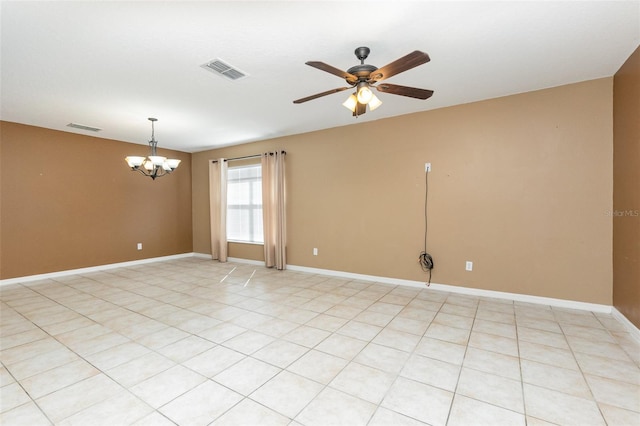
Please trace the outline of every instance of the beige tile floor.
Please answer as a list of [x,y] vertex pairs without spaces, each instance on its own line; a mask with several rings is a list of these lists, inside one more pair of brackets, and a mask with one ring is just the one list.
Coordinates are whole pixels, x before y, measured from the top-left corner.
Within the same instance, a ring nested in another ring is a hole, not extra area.
[[1,287],[0,360],[0,424],[5,425],[329,425],[640,425],[640,347],[611,315],[375,283],[289,271],[279,272],[251,265],[216,262],[196,257]]

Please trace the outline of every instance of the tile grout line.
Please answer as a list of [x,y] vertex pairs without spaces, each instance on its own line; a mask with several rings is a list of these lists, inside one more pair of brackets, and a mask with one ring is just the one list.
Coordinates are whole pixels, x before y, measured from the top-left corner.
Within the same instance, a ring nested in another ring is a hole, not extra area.
[[[180,299],[171,299],[174,301],[165,302],[167,293],[155,294],[148,297],[144,292],[139,293],[128,289],[121,288],[120,286],[108,283],[114,283],[117,281],[102,281],[95,279],[97,274],[89,274],[90,276],[80,275],[85,279],[93,281],[114,290],[114,293],[102,293],[98,297],[86,287],[81,286],[78,282],[74,287],[74,282],[64,281],[66,282],[53,280],[63,288],[73,289],[77,294],[85,294],[102,301],[111,305],[116,309],[124,309],[134,314],[140,315],[154,321],[159,322],[164,326],[163,330],[170,328],[180,330],[187,334],[174,342],[167,343],[157,348],[153,348],[142,345],[151,353],[155,353],[171,361],[176,365],[180,365],[189,368],[183,365],[187,361],[207,351],[219,346],[226,347],[223,343],[234,338],[225,339],[221,344],[205,338],[200,335],[200,331],[192,331],[186,328],[180,328],[180,324],[184,323],[184,321],[177,325],[173,325],[165,320],[159,320],[157,316],[151,317],[140,312],[140,310],[127,308],[131,303],[127,302],[123,302],[118,293],[122,291],[156,302],[156,303],[168,306],[214,319],[217,319],[211,314],[203,314],[197,311],[192,311],[190,306],[184,307],[177,303]],[[321,292],[322,294],[314,297],[303,303],[304,304],[333,293],[338,288],[345,287],[348,283],[358,281],[356,280],[349,280],[343,283],[339,286],[331,287],[323,287],[318,284],[329,280],[325,280],[311,285],[296,285],[297,279],[287,279],[283,282],[278,281],[278,285],[274,287],[267,286],[265,292],[259,294],[253,293],[246,294],[241,290],[236,289],[238,286],[246,287],[249,282],[253,277],[256,272],[255,268],[250,278],[245,282],[243,286],[241,282],[225,283],[225,291],[229,290],[233,300],[241,299],[240,303],[250,300],[259,300],[265,303],[255,307],[238,308],[244,311],[243,316],[247,313],[258,313],[257,309],[261,306],[273,303],[278,306],[287,306],[292,309],[303,309],[300,304],[290,305],[282,305],[281,302],[291,296],[304,290],[313,288],[317,291]],[[296,415],[297,416],[305,410],[315,399],[319,394],[328,388],[334,389],[343,392],[339,389],[331,387],[331,383],[348,367],[351,363],[360,363],[354,360],[368,347],[372,344],[377,337],[385,330],[394,319],[398,318],[402,310],[394,314],[391,319],[383,326],[379,326],[375,323],[355,320],[359,315],[369,310],[373,304],[380,302],[383,298],[392,293],[399,288],[396,284],[387,288],[388,284],[383,284],[387,291],[382,294],[365,308],[363,309],[358,308],[359,312],[356,316],[350,318],[335,317],[347,320],[340,327],[332,331],[320,341],[314,343],[314,346],[310,347],[304,346],[306,351],[283,368],[276,366],[280,371],[276,376],[286,369],[291,365],[304,356],[312,350],[317,350],[317,346],[332,336],[337,335],[348,337],[350,335],[343,335],[338,332],[352,322],[379,327],[379,329],[369,340],[364,340],[365,344],[354,356],[349,359],[346,363],[333,377],[327,384],[320,383],[322,388],[315,397],[310,400]],[[108,329],[108,334],[112,333],[123,336],[127,342],[115,345],[95,353],[96,354],[108,351],[123,344],[129,343],[140,344],[139,342],[126,334],[121,334],[121,327],[112,328],[111,326],[106,326],[104,320],[97,321],[88,316],[77,311],[73,308],[69,308],[68,302],[68,298],[73,298],[74,295],[68,296],[64,295],[62,291],[58,293],[54,291],[50,292],[42,292],[38,291],[38,287],[33,288],[20,284],[24,289],[35,293],[39,297],[54,302],[57,306],[62,306],[82,317],[86,318],[92,322]],[[189,338],[191,337],[197,337],[211,342],[214,346],[196,354],[190,355],[188,359],[180,361],[176,361],[162,354],[159,350]],[[447,417],[448,422],[452,412],[453,403],[456,397],[460,381],[462,371],[469,347],[469,344],[475,327],[478,323],[481,305],[484,298],[473,298],[477,300],[474,302],[475,310],[467,338],[461,363],[459,367],[456,383],[451,401],[448,408]],[[7,305],[18,315],[25,321],[32,324],[54,340],[60,343],[74,354],[105,375],[120,387],[125,387],[104,371],[98,367],[83,356],[76,352],[38,325],[25,316],[19,311],[12,307]],[[457,313],[450,313],[442,311],[451,295],[447,293],[447,298],[437,301],[440,305],[433,318],[430,319],[427,326],[420,336],[419,340],[412,348],[410,352],[407,352],[408,356],[406,363],[413,355],[418,355],[416,351],[419,346],[421,340],[425,338],[428,331],[433,325],[436,318],[439,313],[445,313],[449,315],[465,316]],[[322,315],[326,310],[320,313],[313,311],[316,315],[302,323],[295,321],[296,327],[282,334],[275,334],[259,332],[252,327],[245,330],[245,332],[250,330],[256,332],[262,333],[275,339],[274,342],[279,341],[287,341],[282,338],[290,332],[304,326],[316,329],[316,327],[307,325],[312,319]],[[515,337],[517,352],[520,377],[522,393],[523,405],[525,400],[524,395],[524,383],[522,366],[521,347],[518,321],[515,319],[514,323],[515,333]],[[109,276],[119,277],[125,280],[140,283],[136,288],[141,290],[157,285],[144,281],[142,275],[125,276],[130,274],[109,274]],[[268,298],[259,298],[265,295],[274,288],[287,288],[293,286],[297,290],[287,295],[284,293],[282,298],[278,298],[276,302]],[[581,366],[578,362],[575,352],[572,346],[568,345],[574,361],[577,365],[583,379],[589,387],[591,398],[598,408],[601,417],[604,418],[600,405],[596,400],[591,387],[586,380],[585,374]],[[382,403],[389,393],[394,384],[402,374],[402,367],[395,375],[391,384],[387,389],[385,393],[375,407],[367,422],[371,422],[377,411],[382,407]],[[599,317],[595,314],[595,318],[607,333],[616,342],[616,346],[622,349],[626,354],[627,351],[620,343],[616,336],[612,336],[611,331],[604,325]],[[253,357],[254,354],[266,346],[263,346],[248,354],[242,353],[243,358],[228,366],[222,371],[224,371],[241,361],[243,359],[250,358],[255,359],[261,362],[266,362]],[[357,294],[364,291],[368,288],[378,285],[378,283],[370,283],[368,286],[361,289],[356,293],[348,296],[340,294],[346,298],[341,301],[336,303],[332,302],[334,306],[340,305],[350,297],[354,297]],[[171,290],[163,284],[157,287],[187,297],[191,296],[187,290]],[[242,398],[235,404],[224,410],[216,419],[224,415],[246,399],[250,399],[249,395],[245,396],[241,394]],[[12,373],[7,370],[11,376],[28,395],[42,414],[48,419],[48,417],[42,410],[42,409],[22,386],[20,382],[16,380]],[[410,303],[416,300],[429,300],[427,299],[419,299],[420,289],[410,300],[402,305],[405,310]],[[220,383],[216,382],[212,377],[205,376],[195,370],[191,370],[205,378],[205,382],[210,380],[223,386],[227,389],[231,389]],[[267,314],[259,313],[275,320],[290,321],[285,319],[281,319],[279,315],[275,314]],[[239,302],[227,301],[222,302],[216,302],[223,304],[228,307],[235,307]],[[234,324],[233,320],[240,317],[235,316],[223,321],[219,324]],[[388,345],[384,343],[376,343],[402,352],[406,352],[404,350],[392,345]],[[163,405],[163,406],[189,392],[195,388],[191,388]],[[208,288],[213,288],[212,283],[208,282],[204,285],[198,287],[203,289]],[[207,302],[212,302],[216,299],[210,297],[206,298],[199,296],[198,297]],[[514,319],[517,317],[515,306],[512,301],[511,305]],[[559,327],[565,341],[568,344],[567,336],[563,328]],[[523,413],[526,423],[527,412],[525,403],[523,409]],[[257,388],[251,391],[252,393],[259,389],[271,380],[271,378]],[[180,281],[180,283],[196,282],[201,280],[192,279],[189,281]],[[144,268],[122,268],[126,271],[133,269],[138,269],[144,272]],[[167,418],[157,409],[150,406],[152,410]],[[128,385],[127,389],[128,393],[140,400],[137,396],[130,391]],[[363,401],[370,402],[355,395],[348,394]],[[153,335],[156,331],[143,334],[143,336]],[[90,405],[77,413],[87,410],[94,405]],[[488,319],[486,321],[490,321],[498,323],[503,323],[500,321]],[[173,272],[169,275],[173,277],[180,272]],[[68,320],[63,320],[52,325],[61,324]],[[557,317],[554,313],[556,324],[561,325],[558,321]],[[441,389],[440,387],[424,383],[426,385]],[[404,416],[408,415],[401,412],[393,411]],[[122,365],[132,360],[128,360],[118,365]],[[299,282],[312,282],[305,279]],[[150,405],[143,400],[141,400],[146,406]],[[150,378],[160,374],[161,372],[150,376]],[[505,408],[498,405],[490,404],[500,408]],[[74,331],[85,327],[81,327],[70,331]],[[264,406],[270,410],[275,411],[274,409]],[[593,317],[594,313],[590,311],[590,315]],[[377,369],[377,367],[372,367],[367,365],[367,367]],[[252,399],[263,407],[264,405]],[[553,308],[550,312],[557,312]],[[382,312],[371,311],[373,312],[383,314]],[[328,331],[320,328],[317,330]],[[478,332],[486,333],[487,330]],[[86,378],[76,383],[87,380]],[[71,416],[78,414],[74,412]],[[89,356],[94,355],[94,353],[87,355]],[[487,333],[493,335],[491,331]],[[498,332],[496,336],[501,336]],[[56,367],[44,371],[49,371]],[[290,372],[292,375],[297,373]],[[40,355],[34,355],[32,358]],[[26,303],[24,306],[30,305]],[[563,312],[563,310],[556,310]],[[46,324],[48,326],[53,324]],[[272,365],[268,362],[265,363]],[[464,304],[459,306],[465,306]],[[457,328],[455,325],[453,328]],[[564,391],[558,391],[565,393]],[[20,298],[14,299],[19,300]],[[307,378],[314,381],[313,379]]]

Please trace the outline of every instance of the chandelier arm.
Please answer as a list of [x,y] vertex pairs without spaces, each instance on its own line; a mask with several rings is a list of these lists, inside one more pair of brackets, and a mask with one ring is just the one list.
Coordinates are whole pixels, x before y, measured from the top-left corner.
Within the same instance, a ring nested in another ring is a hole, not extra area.
[[145,176],[151,176],[145,172],[142,168],[138,167],[135,168],[132,168],[132,170],[137,171],[144,175]]
[[156,167],[152,172],[148,172],[146,169],[140,167],[136,167],[132,168],[133,171],[137,171],[145,176],[150,177],[153,179],[165,176],[171,173],[174,170],[165,170],[160,167]]

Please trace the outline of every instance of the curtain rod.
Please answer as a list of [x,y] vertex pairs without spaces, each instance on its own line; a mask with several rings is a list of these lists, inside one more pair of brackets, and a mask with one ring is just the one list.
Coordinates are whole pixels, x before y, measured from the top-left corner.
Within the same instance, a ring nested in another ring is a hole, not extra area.
[[[255,154],[257,155],[253,155],[224,159],[224,161],[234,161],[246,159],[257,158],[262,157],[262,154]],[[282,150],[281,152],[280,150],[280,154],[285,154],[286,156],[286,151]],[[213,164],[214,163],[218,162],[218,160],[211,160]],[[273,153],[269,151],[268,155],[273,155]]]

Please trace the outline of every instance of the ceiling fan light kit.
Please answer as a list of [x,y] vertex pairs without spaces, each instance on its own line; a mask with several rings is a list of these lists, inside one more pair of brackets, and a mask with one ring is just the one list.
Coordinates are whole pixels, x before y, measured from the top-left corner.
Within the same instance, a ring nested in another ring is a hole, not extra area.
[[152,125],[152,135],[149,144],[151,153],[148,157],[136,156],[128,156],[125,159],[132,171],[137,171],[146,176],[150,177],[154,180],[159,177],[165,176],[175,170],[179,165],[182,160],[174,159],[168,159],[165,157],[157,155],[157,142],[154,135],[154,123],[159,120],[155,118],[148,118]]
[[344,71],[319,61],[310,61],[305,64],[345,79],[349,87],[337,88],[292,101],[296,104],[302,103],[328,95],[352,88],[357,89],[343,104],[356,117],[365,113],[368,105],[371,112],[383,103],[375,95],[372,90],[374,88],[381,92],[424,100],[434,95],[431,90],[395,85],[386,83],[377,85],[376,84],[390,77],[418,66],[430,61],[429,56],[425,53],[417,50],[403,57],[380,68],[364,63],[370,52],[369,47],[358,47],[354,53],[361,63]]

